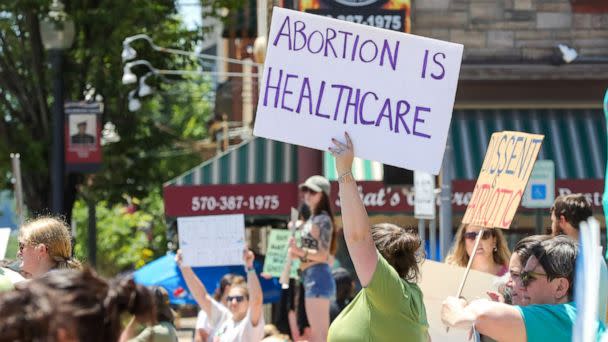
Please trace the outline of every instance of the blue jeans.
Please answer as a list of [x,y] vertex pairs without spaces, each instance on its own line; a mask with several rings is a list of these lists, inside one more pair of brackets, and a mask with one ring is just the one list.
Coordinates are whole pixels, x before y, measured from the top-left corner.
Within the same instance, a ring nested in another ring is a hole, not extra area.
[[305,298],[325,298],[330,299],[335,297],[336,287],[329,265],[325,263],[320,263],[309,267],[301,272],[302,281],[305,291]]

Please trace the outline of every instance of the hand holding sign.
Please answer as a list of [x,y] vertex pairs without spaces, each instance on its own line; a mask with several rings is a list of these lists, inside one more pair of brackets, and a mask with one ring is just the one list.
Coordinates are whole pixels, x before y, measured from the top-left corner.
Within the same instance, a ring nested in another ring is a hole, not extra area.
[[352,170],[352,165],[354,158],[354,147],[351,139],[347,131],[344,135],[346,143],[343,143],[333,138],[332,139],[334,146],[329,148],[329,150],[335,158],[336,164],[336,169],[339,176],[346,174]]

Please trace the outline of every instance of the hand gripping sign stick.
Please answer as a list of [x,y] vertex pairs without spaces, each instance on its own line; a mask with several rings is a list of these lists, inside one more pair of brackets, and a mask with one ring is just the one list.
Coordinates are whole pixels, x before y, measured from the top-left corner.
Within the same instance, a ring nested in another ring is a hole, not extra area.
[[[476,254],[478,246],[484,231],[483,228],[478,232],[478,234],[476,238],[473,250],[468,262],[463,278],[459,286],[459,288],[456,297],[460,298],[461,295],[467,278],[472,265],[473,260]],[[449,332],[449,327],[447,327],[445,332]]]
[[[282,285],[282,289],[289,289],[289,282],[292,264],[292,259],[287,256],[283,271],[279,279],[279,283]],[[296,226],[299,214],[298,210],[292,207],[291,210],[291,227],[289,228],[291,232],[291,237],[295,237],[296,230]]]

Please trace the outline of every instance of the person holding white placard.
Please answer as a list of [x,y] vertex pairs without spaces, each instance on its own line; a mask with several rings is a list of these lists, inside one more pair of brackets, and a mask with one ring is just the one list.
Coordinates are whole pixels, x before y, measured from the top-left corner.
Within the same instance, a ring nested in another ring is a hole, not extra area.
[[[497,276],[501,276],[507,273],[510,254],[506,241],[500,229],[491,229],[485,228],[474,258],[471,269],[492,274]],[[482,227],[466,224],[461,224],[454,238],[454,245],[446,258],[446,263],[452,265],[463,267],[467,267],[470,257],[473,253],[476,238],[482,229]]]
[[[229,273],[224,275],[220,280],[220,282],[213,295],[213,299],[225,306],[228,307],[227,297],[232,285],[238,283],[245,283],[245,278],[236,274]],[[218,327],[211,326],[211,323],[207,314],[204,310],[200,310],[197,316],[195,338],[195,342],[213,342],[215,331]]]
[[243,257],[247,273],[247,283],[233,283],[229,290],[227,298],[228,308],[219,303],[209,295],[204,285],[194,273],[192,268],[183,265],[181,251],[176,254],[176,261],[193,296],[199,305],[206,313],[213,327],[218,327],[215,331],[213,342],[254,342],[263,340],[265,323],[262,311],[263,301],[263,294],[259,280],[253,267],[254,255],[252,251],[246,250]]
[[300,258],[301,279],[304,287],[305,307],[310,329],[312,342],[323,342],[327,340],[327,333],[330,322],[330,299],[335,296],[336,288],[330,265],[337,248],[336,231],[329,199],[330,191],[330,182],[324,177],[316,175],[308,178],[304,183],[299,185],[300,190],[304,193],[304,201],[311,211],[311,215],[301,228],[301,247],[297,246],[295,238],[290,238],[288,253],[290,258]]
[[415,232],[387,223],[375,225],[370,228],[369,219],[351,171],[354,154],[353,144],[349,136],[345,133],[346,145],[332,138],[334,146],[328,148],[336,160],[336,166],[339,176],[340,199],[345,240],[358,277],[363,288],[333,322],[328,332],[328,341],[332,342],[381,341],[429,341],[428,325],[422,292],[416,283],[419,273],[419,264],[422,260],[421,240]]

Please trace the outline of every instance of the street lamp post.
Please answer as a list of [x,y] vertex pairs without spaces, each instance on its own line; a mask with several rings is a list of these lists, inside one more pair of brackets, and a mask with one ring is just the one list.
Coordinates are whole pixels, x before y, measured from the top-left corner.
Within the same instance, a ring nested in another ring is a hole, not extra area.
[[53,72],[53,83],[52,130],[51,165],[50,176],[51,184],[51,212],[57,215],[63,214],[64,182],[65,165],[64,154],[64,122],[63,67],[63,51],[71,46],[74,39],[75,31],[73,22],[64,11],[64,5],[58,0],[54,0],[51,6],[47,17],[40,20],[40,32],[42,41],[45,48],[49,53]]

